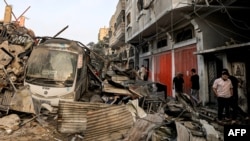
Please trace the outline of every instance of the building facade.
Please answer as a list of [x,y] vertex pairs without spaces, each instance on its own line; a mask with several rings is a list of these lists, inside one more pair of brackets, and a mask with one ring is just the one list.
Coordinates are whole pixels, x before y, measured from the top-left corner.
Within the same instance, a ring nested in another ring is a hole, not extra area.
[[[250,90],[250,75],[248,75],[250,68],[248,56],[249,55],[250,36],[249,38],[250,20],[246,14],[250,12],[249,8],[250,4],[247,0],[226,0],[224,1],[218,0],[147,0],[121,0],[117,3],[120,5],[125,2],[125,7],[118,10],[118,5],[115,15],[116,22],[114,24],[113,38],[110,42],[110,47],[114,49],[118,54],[126,50],[127,54],[127,62],[128,66],[139,66],[143,65],[149,68],[150,74],[149,79],[153,81],[158,81],[167,85],[167,91],[169,96],[174,96],[173,84],[172,80],[176,73],[181,72],[184,76],[184,92],[190,95],[190,90],[191,84],[190,80],[192,67],[196,69],[200,77],[200,95],[203,105],[216,103],[216,98],[213,93],[211,88],[214,80],[219,77],[223,68],[227,68],[231,74],[237,77],[240,81],[242,87],[238,87],[240,106],[244,111],[249,112]],[[119,22],[119,16],[123,15],[125,20]],[[123,10],[125,15],[121,14]]]
[[110,22],[110,30],[109,35],[110,37],[109,42],[109,46],[112,51],[113,56],[116,56],[117,59],[115,60],[119,67],[125,69],[126,69],[129,67],[128,60],[128,51],[129,49],[128,44],[125,43],[125,3],[126,5],[125,0],[119,0],[117,4],[115,12],[113,16],[111,17]]
[[109,33],[109,28],[104,27],[99,29],[98,37],[98,41],[103,41],[105,37],[107,37]]

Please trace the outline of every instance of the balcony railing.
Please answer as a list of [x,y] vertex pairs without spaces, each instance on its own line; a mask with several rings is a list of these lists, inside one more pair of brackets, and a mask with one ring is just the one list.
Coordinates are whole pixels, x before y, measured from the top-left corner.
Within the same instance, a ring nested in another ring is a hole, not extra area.
[[110,44],[111,48],[113,46],[119,46],[125,43],[125,22],[123,22],[119,24],[116,30],[110,40],[109,46]]

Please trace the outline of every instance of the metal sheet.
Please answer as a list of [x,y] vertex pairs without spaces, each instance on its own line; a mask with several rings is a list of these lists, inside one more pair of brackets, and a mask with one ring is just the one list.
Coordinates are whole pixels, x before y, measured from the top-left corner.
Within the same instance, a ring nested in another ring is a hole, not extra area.
[[168,96],[172,96],[171,92],[172,78],[172,65],[171,52],[169,52],[155,56],[154,73],[155,71],[154,75],[155,81],[161,82],[162,83],[166,85],[167,87],[167,92]]
[[62,133],[81,133],[85,131],[87,126],[87,118],[86,113],[89,111],[101,109],[109,107],[111,105],[100,103],[96,103],[78,102],[74,102],[60,101],[59,104],[58,114],[58,118],[57,122],[58,122],[57,130]]
[[127,109],[125,105],[119,106],[121,105],[117,106],[111,106],[104,109],[97,110],[88,112],[87,115],[87,120],[88,118],[87,124],[86,135],[84,139],[88,141],[96,140],[109,139],[111,138],[111,136],[114,132],[118,132],[122,130],[130,129],[133,125],[133,119],[132,115]]

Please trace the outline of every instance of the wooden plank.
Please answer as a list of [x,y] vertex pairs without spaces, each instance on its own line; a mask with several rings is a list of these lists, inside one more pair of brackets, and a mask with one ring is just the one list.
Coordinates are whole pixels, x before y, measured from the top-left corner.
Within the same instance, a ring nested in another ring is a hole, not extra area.
[[132,96],[132,95],[127,89],[123,89],[115,87],[107,83],[104,83],[103,90],[103,92],[117,94],[117,95],[121,95]]

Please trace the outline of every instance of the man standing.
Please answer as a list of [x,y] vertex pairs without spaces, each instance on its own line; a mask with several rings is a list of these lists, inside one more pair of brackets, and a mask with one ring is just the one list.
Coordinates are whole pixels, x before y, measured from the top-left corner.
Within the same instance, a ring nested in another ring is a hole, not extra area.
[[173,79],[173,85],[174,83],[173,87],[174,85],[173,89],[175,89],[175,92],[178,93],[183,93],[183,86],[184,82],[183,75],[182,73],[177,73],[177,74]]
[[[231,99],[230,103],[231,101],[230,107],[231,107],[233,111],[232,115],[232,119],[234,120],[236,119],[238,114],[240,114],[245,117],[246,117],[249,115],[246,113],[239,107],[238,102],[238,92],[239,82],[238,78],[237,78],[234,76],[229,74],[229,78],[231,81],[233,88],[233,97],[232,95]],[[228,72],[227,68],[222,70]]]
[[228,77],[229,77],[229,73],[226,71],[222,71],[222,73],[221,77],[216,79],[214,82],[212,87],[213,87],[214,94],[217,96],[218,106],[218,120],[222,120],[223,118],[223,112],[225,108],[225,119],[229,119],[229,111],[230,99],[233,94],[233,87],[231,81]]
[[141,64],[140,72],[140,76],[141,80],[144,80],[144,76],[146,75],[146,69],[143,64],[142,66]]
[[197,73],[196,74],[196,69],[192,68],[194,69],[191,69],[191,94],[192,98],[196,101],[197,104],[200,103],[199,92],[200,86],[199,81],[199,77]]

